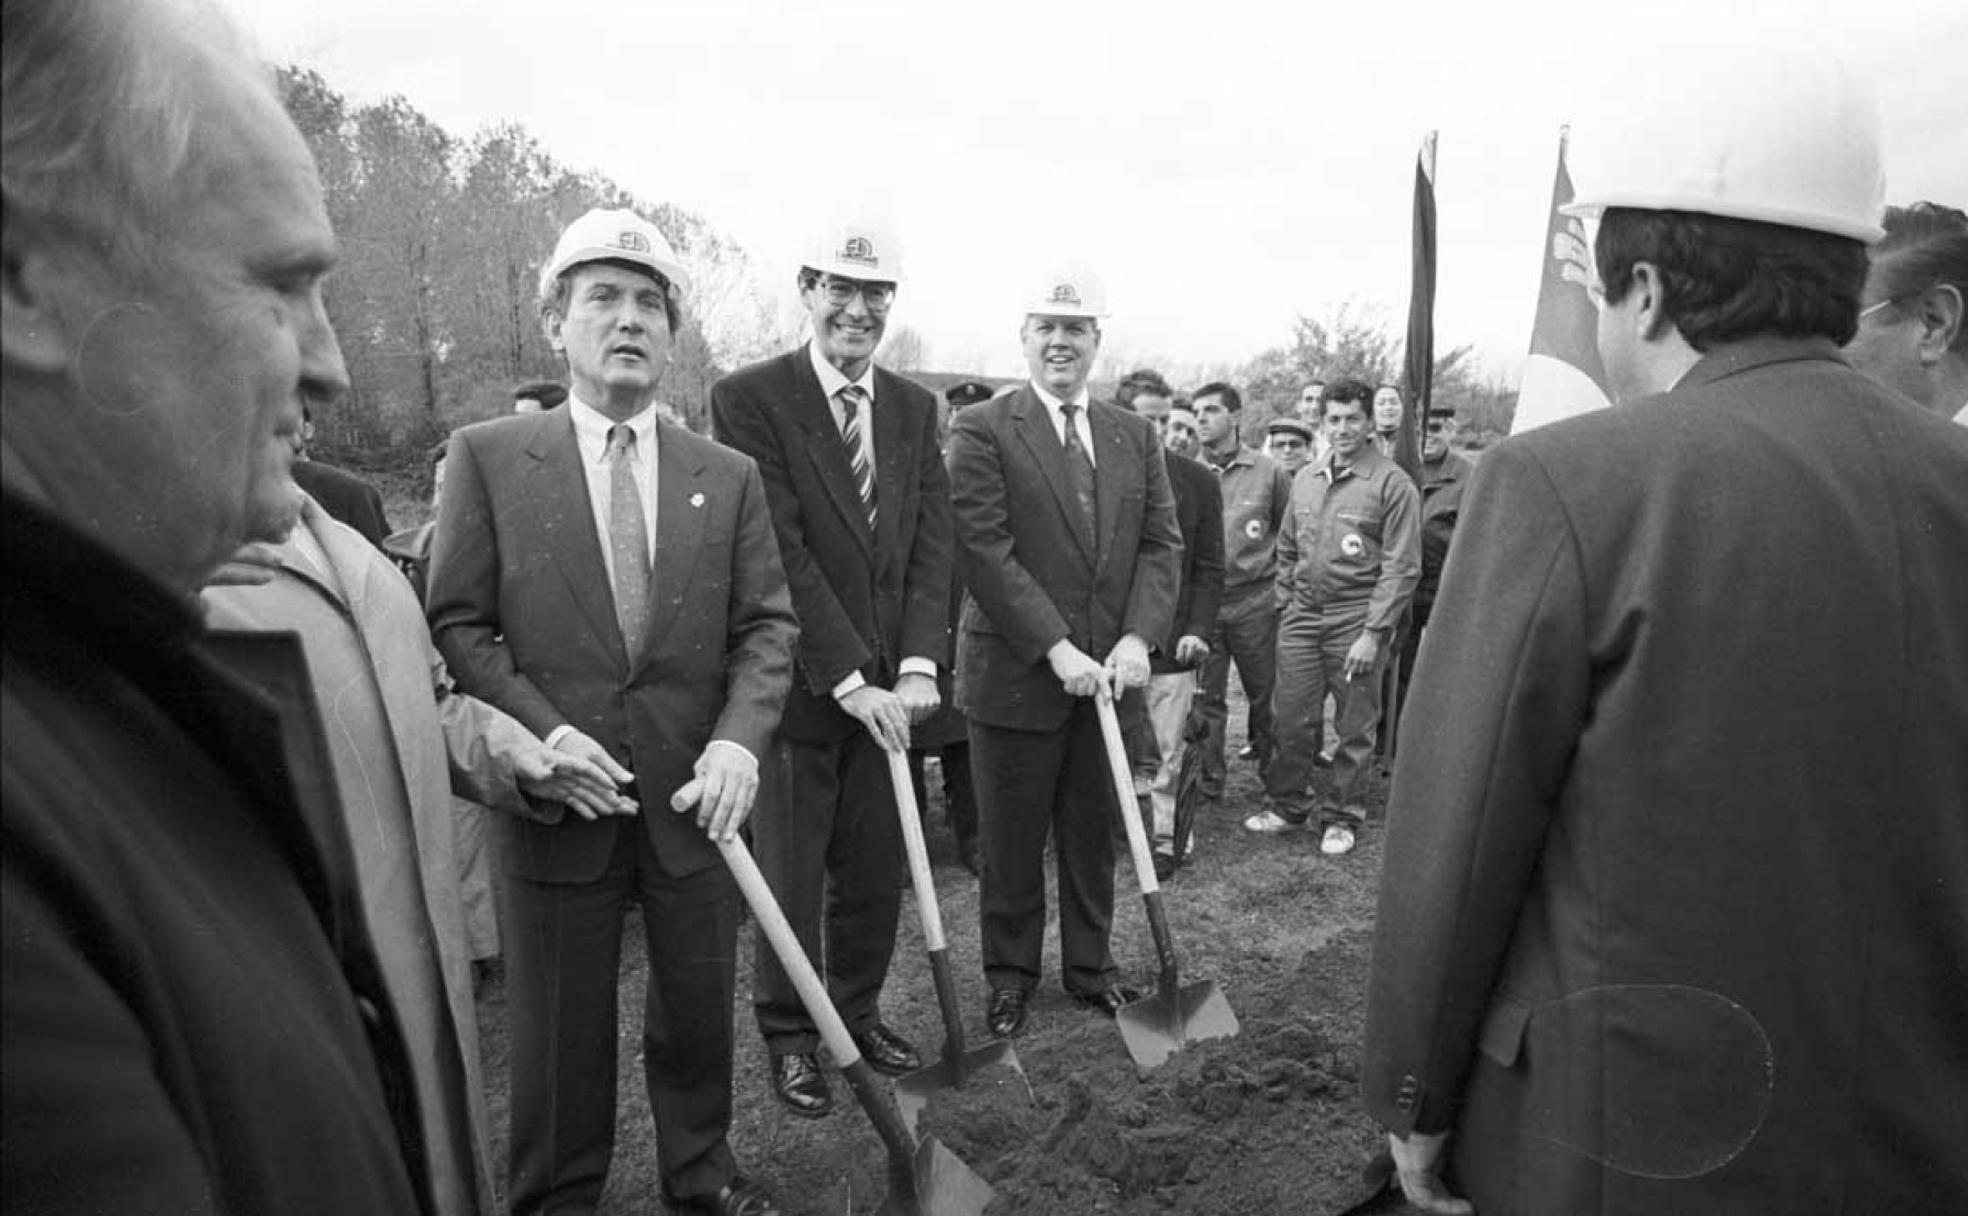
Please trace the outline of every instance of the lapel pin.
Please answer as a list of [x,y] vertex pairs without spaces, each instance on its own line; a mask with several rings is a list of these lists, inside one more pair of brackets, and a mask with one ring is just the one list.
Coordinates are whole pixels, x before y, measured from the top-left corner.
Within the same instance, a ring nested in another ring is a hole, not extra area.
[[705,495],[700,492],[693,494],[688,501],[693,508],[701,508],[705,501]]

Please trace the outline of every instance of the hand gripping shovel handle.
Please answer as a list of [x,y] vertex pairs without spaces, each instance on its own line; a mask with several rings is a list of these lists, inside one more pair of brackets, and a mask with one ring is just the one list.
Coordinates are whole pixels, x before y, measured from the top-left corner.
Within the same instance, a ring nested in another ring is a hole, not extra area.
[[872,1069],[861,1056],[822,983],[746,846],[739,839],[718,839],[717,844],[746,901],[814,1021],[825,1044],[849,1082],[888,1150],[893,1173],[913,1191],[913,1143],[897,1112],[879,1086]]
[[1154,868],[1152,855],[1133,790],[1133,781],[1113,699],[1096,696],[1096,706],[1120,814],[1126,828],[1134,867],[1145,905],[1160,965],[1163,989],[1171,995],[1178,990],[1177,960]]
[[964,1047],[961,1015],[948,959],[946,939],[922,829],[922,823],[905,752],[889,750],[886,755],[935,988],[946,1032],[945,1061],[961,1077]]

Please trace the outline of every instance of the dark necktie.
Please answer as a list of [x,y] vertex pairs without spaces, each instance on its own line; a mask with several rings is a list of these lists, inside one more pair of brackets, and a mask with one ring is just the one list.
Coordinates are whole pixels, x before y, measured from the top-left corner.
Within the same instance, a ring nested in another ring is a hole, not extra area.
[[838,391],[844,414],[841,431],[848,454],[852,473],[862,500],[871,531],[875,528],[877,517],[876,488],[861,431],[861,416],[868,401],[867,393],[859,385],[849,384]]
[[649,582],[650,566],[647,523],[643,510],[639,481],[634,465],[636,437],[630,426],[619,424],[609,430],[607,452],[610,468],[609,537],[615,607],[626,650],[632,658],[639,650],[649,613]]
[[1069,476],[1083,517],[1083,537],[1089,541],[1089,548],[1095,548],[1094,539],[1097,535],[1097,522],[1094,467],[1079,435],[1075,421],[1075,413],[1080,407],[1071,401],[1061,404],[1061,412],[1064,423],[1063,440]]

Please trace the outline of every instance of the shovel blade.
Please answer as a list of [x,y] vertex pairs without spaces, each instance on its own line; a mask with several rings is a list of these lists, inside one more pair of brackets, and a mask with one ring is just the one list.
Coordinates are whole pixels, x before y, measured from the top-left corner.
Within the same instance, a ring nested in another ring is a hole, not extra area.
[[918,1143],[913,1162],[913,1193],[903,1193],[901,1188],[892,1189],[878,1208],[878,1216],[981,1216],[994,1197],[993,1188],[933,1137],[923,1137]]
[[[1030,1100],[1030,1085],[1010,1041],[999,1041],[964,1051],[959,1062],[953,1062],[948,1056],[897,1078],[894,1084],[894,1095],[905,1124],[912,1135],[916,1133],[921,1113],[935,1093],[944,1090],[974,1087],[994,1089],[1016,1081]],[[1002,1067],[1009,1069],[1009,1075],[1001,1071],[985,1072]]]
[[1173,991],[1162,989],[1118,1009],[1116,1020],[1128,1050],[1139,1071],[1144,1073],[1158,1067],[1188,1042],[1235,1036],[1239,1029],[1237,1018],[1214,981],[1202,981],[1184,985]]

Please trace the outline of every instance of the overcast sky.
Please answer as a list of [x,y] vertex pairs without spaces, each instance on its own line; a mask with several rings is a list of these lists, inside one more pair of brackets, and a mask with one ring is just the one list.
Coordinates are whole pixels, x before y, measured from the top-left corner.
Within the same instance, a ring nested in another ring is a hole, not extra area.
[[901,232],[909,276],[893,320],[921,332],[938,369],[1019,372],[1016,332],[1025,282],[1060,257],[1100,269],[1112,298],[1106,352],[1179,370],[1240,361],[1289,339],[1293,319],[1352,300],[1405,324],[1413,162],[1422,135],[1440,130],[1437,352],[1468,341],[1493,371],[1514,376],[1528,343],[1559,128],[1641,105],[1661,80],[1658,57],[1637,48],[1677,38],[1803,32],[1839,49],[1876,87],[1885,121],[1889,200],[1968,203],[1967,6],[1956,0],[1665,1],[1640,18],[1606,17],[1602,4],[1359,1],[1349,5],[987,0],[844,4],[834,0],[540,3],[438,0],[231,0],[273,60],[315,68],[340,92],[365,103],[396,92],[458,136],[503,119],[522,123],[563,163],[599,170],[642,197],[687,206],[748,247],[778,294],[816,217],[859,202],[889,211]]

